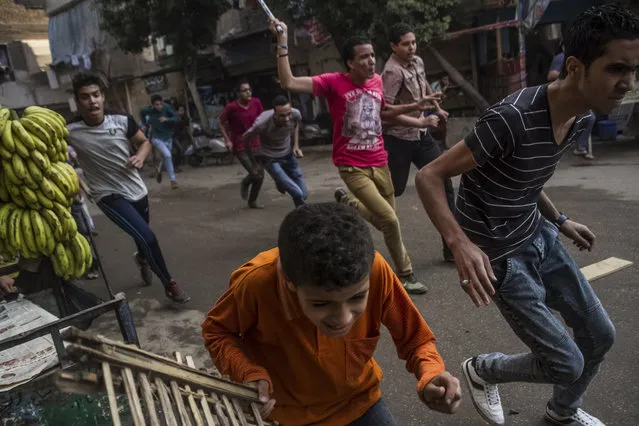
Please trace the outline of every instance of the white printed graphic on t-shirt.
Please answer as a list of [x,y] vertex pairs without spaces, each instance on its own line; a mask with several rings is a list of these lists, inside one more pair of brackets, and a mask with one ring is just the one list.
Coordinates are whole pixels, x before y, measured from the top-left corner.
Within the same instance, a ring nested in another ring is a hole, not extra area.
[[342,132],[342,136],[351,138],[348,143],[346,148],[349,150],[372,150],[377,149],[382,129],[381,118],[381,96],[375,92],[371,92],[360,89],[356,89],[347,93],[345,96],[347,103]]

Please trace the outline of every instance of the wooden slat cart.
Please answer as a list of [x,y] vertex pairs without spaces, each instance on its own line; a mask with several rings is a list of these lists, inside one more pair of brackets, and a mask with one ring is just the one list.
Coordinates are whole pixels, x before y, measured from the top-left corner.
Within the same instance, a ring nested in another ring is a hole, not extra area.
[[75,369],[59,373],[56,383],[60,390],[67,392],[86,393],[107,392],[113,422],[115,426],[121,425],[116,393],[126,394],[126,403],[131,412],[135,426],[153,425],[182,426],[259,426],[272,424],[264,421],[260,418],[257,392],[254,388],[222,378],[216,369],[210,373],[196,369],[192,358],[176,352],[174,360],[142,350],[135,346],[118,342],[71,327],[63,333],[68,357],[77,364]]

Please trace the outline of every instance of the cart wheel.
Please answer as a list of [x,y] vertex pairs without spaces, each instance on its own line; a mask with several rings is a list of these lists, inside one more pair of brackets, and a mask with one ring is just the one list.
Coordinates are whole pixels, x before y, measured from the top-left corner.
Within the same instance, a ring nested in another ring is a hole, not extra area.
[[188,164],[193,167],[197,167],[201,165],[203,161],[203,159],[201,156],[195,155],[191,155],[188,160]]

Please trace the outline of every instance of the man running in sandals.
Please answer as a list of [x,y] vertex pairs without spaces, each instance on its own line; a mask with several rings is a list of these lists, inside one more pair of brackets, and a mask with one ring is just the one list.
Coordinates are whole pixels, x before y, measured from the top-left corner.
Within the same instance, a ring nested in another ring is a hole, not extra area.
[[[287,26],[274,18],[271,22],[271,31],[276,35],[278,42],[278,75],[282,88],[295,92],[305,93],[326,97],[334,124],[333,149],[333,162],[338,168],[340,176],[350,191],[338,189],[335,194],[336,201],[355,207],[363,217],[382,232],[396,269],[396,273],[407,291],[412,294],[425,294],[429,288],[415,278],[411,261],[403,242],[399,221],[395,212],[395,195],[382,134],[382,120],[389,123],[413,127],[424,128],[431,122],[425,117],[412,117],[404,114],[423,110],[440,97],[436,96],[424,97],[413,103],[402,105],[390,105],[385,102],[382,79],[375,71],[375,54],[370,40],[365,37],[351,37],[343,47],[342,57],[347,73],[329,73],[311,77],[293,77],[288,58]],[[277,31],[277,26],[281,26],[282,32]]]

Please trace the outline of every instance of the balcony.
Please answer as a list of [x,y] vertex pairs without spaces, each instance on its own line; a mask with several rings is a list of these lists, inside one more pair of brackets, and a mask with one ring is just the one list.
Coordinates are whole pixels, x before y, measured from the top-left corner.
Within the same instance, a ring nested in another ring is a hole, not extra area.
[[44,6],[45,11],[47,15],[52,16],[73,7],[78,4],[86,0],[44,0],[45,5]]
[[251,7],[239,10],[237,9],[229,9],[219,20],[217,28],[217,41],[221,46],[228,42],[257,34],[268,30],[268,21],[266,16],[260,8],[255,8]]

